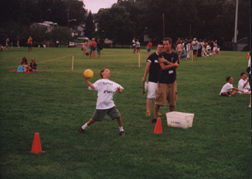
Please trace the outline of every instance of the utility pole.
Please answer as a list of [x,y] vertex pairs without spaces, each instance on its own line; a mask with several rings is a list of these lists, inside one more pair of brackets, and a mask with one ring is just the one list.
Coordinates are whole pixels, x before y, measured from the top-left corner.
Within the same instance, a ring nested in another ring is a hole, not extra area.
[[[69,9],[67,9],[67,17],[68,29],[68,30],[70,34],[69,25]],[[67,46],[69,47],[69,39],[68,42]]]
[[237,27],[238,21],[238,0],[236,0],[236,7],[235,22],[234,36],[233,47],[233,51],[237,51],[237,39],[238,31]]
[[162,14],[163,16],[163,38],[165,38],[165,19],[164,14]]
[[191,23],[190,25],[190,41],[191,39]]

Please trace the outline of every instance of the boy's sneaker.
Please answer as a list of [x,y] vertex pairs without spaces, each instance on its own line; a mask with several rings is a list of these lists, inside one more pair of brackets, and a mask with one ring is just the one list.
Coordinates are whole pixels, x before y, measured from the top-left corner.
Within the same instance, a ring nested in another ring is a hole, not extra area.
[[156,122],[156,118],[152,119],[152,124],[155,124]]
[[125,132],[123,131],[122,130],[119,134],[122,136],[125,136]]
[[84,131],[82,128],[78,129],[77,133],[78,132],[79,133],[83,133]]

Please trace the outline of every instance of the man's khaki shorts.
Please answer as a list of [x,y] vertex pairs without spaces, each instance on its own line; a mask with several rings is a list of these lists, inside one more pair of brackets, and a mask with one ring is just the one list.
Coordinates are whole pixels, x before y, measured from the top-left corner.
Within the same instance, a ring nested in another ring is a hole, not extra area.
[[155,101],[156,104],[161,106],[165,106],[167,100],[169,104],[169,106],[176,106],[177,94],[177,84],[175,80],[174,82],[170,84],[158,83],[157,84],[157,89]]

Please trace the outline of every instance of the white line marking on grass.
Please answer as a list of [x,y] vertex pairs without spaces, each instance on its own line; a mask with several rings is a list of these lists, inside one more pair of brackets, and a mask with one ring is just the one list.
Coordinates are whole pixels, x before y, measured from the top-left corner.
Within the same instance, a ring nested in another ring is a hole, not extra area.
[[[35,62],[38,64],[44,63],[56,60],[64,58],[71,56],[72,55],[68,55],[66,56],[60,57],[53,59],[40,62]],[[0,68],[1,69],[5,69],[17,67],[18,66],[12,66],[8,67]]]

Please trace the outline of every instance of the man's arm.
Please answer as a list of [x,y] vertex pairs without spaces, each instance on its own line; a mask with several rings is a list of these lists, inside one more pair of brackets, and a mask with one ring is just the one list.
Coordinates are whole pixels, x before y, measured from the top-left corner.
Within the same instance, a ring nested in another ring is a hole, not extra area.
[[[164,59],[164,57],[160,58],[159,57],[159,61],[158,59],[161,68],[163,69],[161,70],[167,70],[177,68],[179,67],[178,61],[177,61],[174,63],[168,61]],[[164,64],[166,61],[167,65]]]
[[147,61],[146,70],[145,68],[144,76],[142,80],[144,83],[146,81],[146,77],[148,73],[150,68],[151,62]]

